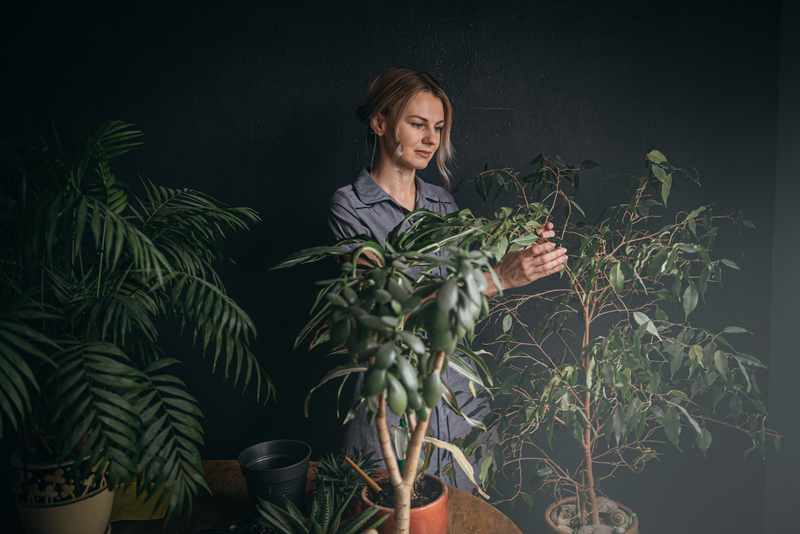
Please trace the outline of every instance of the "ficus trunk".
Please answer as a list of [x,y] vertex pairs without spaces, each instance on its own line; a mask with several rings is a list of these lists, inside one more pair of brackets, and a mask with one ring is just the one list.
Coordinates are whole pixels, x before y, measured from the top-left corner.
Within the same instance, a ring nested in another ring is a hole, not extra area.
[[[385,460],[391,484],[394,490],[394,534],[410,534],[411,494],[416,477],[420,453],[422,449],[423,440],[427,430],[431,409],[428,408],[428,421],[409,421],[412,429],[411,439],[406,450],[406,458],[404,470],[401,474],[398,462],[393,450],[386,418],[385,391],[379,398],[376,424],[382,453]],[[445,352],[441,351],[436,354],[433,372],[440,373],[444,360]]]
[[[584,410],[587,423],[583,437],[582,444],[584,455],[584,461],[583,470],[586,482],[584,488],[587,492],[587,497],[590,510],[590,523],[595,525],[599,524],[599,513],[594,489],[593,460],[592,456],[593,442],[591,427],[592,416],[591,409],[592,400],[590,391],[584,392]],[[590,309],[588,304],[584,309],[584,316],[586,319],[584,324],[583,341],[581,351],[583,354],[583,348],[589,345],[590,337]],[[583,369],[587,377],[590,371],[589,354],[583,362]],[[588,297],[585,302],[589,303]]]

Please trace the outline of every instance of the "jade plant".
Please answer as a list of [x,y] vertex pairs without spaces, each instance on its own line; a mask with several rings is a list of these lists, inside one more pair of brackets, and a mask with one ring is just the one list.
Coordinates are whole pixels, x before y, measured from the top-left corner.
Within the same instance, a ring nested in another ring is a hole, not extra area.
[[[426,436],[430,411],[441,401],[473,425],[482,427],[482,422],[471,419],[465,411],[465,404],[441,377],[448,366],[469,380],[473,394],[486,383],[470,364],[469,359],[487,375],[488,369],[481,356],[458,341],[472,335],[475,323],[488,308],[485,273],[495,278],[487,252],[480,246],[487,234],[483,221],[475,218],[467,210],[445,216],[425,210],[412,212],[391,234],[384,245],[360,237],[346,240],[333,247],[319,247],[299,252],[277,266],[282,268],[331,256],[346,256],[337,278],[319,282],[322,286],[311,314],[311,319],[298,337],[297,345],[310,336],[312,346],[329,343],[337,354],[346,354],[347,362],[331,370],[320,383],[359,372],[365,373],[360,397],[350,410],[345,422],[354,417],[360,405],[365,403],[369,421],[374,422],[394,493],[396,533],[408,533],[411,491],[417,477],[420,452],[425,442],[447,449],[472,479],[472,468],[460,451],[451,444]],[[386,415],[387,409],[404,418],[410,433],[402,471],[394,450]]]
[[345,522],[341,522],[343,515],[357,491],[358,487],[354,485],[342,501],[337,505],[337,492],[332,482],[329,486],[325,481],[323,473],[316,469],[316,492],[312,502],[312,506],[308,523],[294,504],[287,497],[285,510],[260,498],[259,516],[256,516],[256,522],[261,525],[266,526],[277,534],[359,534],[370,528],[375,528],[386,520],[387,516],[381,517],[370,526],[366,525],[378,511],[377,505],[372,506]]
[[227,293],[212,263],[226,258],[219,242],[225,233],[244,230],[259,219],[254,210],[225,206],[203,193],[186,189],[167,189],[143,180],[140,199],[111,170],[111,161],[140,145],[141,133],[121,121],[110,121],[92,130],[83,140],[55,138],[55,146],[17,148],[0,143],[0,437],[7,440],[10,429],[23,436],[23,459],[28,462],[75,461],[89,468],[105,465],[111,483],[136,484],[138,493],[159,494],[155,507],[171,492],[167,518],[177,518],[202,485],[206,488],[198,446],[204,443],[200,409],[184,383],[169,371],[180,361],[163,353],[158,344],[157,320],[173,319],[213,356],[213,365],[265,400],[274,393],[271,381],[247,346],[257,333],[250,318]]
[[[627,202],[606,208],[591,222],[577,203],[574,194],[579,185],[579,172],[598,165],[588,160],[581,165],[569,165],[559,158],[540,156],[533,161],[534,171],[523,175],[510,169],[487,170],[475,180],[479,194],[486,200],[495,187],[518,195],[519,200],[513,208],[501,208],[498,218],[553,220],[561,230],[553,243],[566,247],[570,258],[564,273],[545,290],[521,292],[496,300],[484,321],[503,331],[491,344],[497,358],[491,374],[496,383],[478,395],[494,398],[493,410],[483,421],[486,429],[475,429],[458,444],[467,454],[479,457],[481,480],[494,488],[497,475],[512,467],[516,488],[510,498],[533,504],[532,494],[544,489],[557,499],[576,497],[572,525],[597,524],[602,520],[598,504],[600,482],[623,466],[639,473],[666,440],[678,448],[696,445],[704,454],[711,444],[714,423],[741,430],[751,444],[744,455],[756,449],[763,457],[770,439],[778,449],[781,438],[767,427],[767,415],[754,370],[765,367],[757,357],[734,350],[735,337],[748,333],[738,325],[710,330],[690,321],[698,305],[718,292],[708,290],[713,283],[721,288],[725,269],[740,269],[733,260],[715,257],[714,243],[720,229],[727,226],[737,232],[754,224],[740,215],[716,215],[710,205],[667,215],[667,206],[674,182],[682,175],[688,188],[700,183],[694,168],[674,168],[660,151],[653,149],[646,154],[644,173],[626,178],[631,190]],[[566,465],[552,454],[553,440],[559,430],[568,435],[578,452],[574,465]],[[532,476],[537,482],[533,491],[527,486]]]

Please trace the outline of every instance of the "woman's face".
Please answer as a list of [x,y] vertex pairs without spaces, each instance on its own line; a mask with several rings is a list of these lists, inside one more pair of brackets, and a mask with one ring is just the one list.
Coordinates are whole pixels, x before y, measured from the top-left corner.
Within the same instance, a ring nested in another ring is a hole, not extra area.
[[387,120],[381,121],[385,127],[382,131],[376,131],[383,134],[385,151],[388,156],[395,153],[397,145],[394,133],[397,131],[397,136],[403,149],[402,154],[397,162],[397,167],[402,170],[418,170],[425,169],[433,157],[440,144],[442,129],[445,123],[444,112],[442,101],[429,92],[424,92],[417,95],[411,102],[404,116],[396,120]]

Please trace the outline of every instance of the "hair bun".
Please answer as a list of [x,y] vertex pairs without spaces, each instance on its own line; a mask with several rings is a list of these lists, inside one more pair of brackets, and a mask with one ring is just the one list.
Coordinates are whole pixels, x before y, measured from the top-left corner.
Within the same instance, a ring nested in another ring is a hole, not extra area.
[[368,113],[367,106],[362,103],[356,109],[356,117],[359,121],[363,123],[367,123],[369,118]]

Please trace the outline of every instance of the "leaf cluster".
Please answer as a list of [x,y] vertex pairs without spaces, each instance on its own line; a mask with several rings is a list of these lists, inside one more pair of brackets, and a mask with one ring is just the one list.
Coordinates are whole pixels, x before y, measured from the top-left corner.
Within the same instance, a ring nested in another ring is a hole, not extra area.
[[[330,485],[334,500],[334,508],[339,508],[354,487],[357,494],[366,483],[351,465],[344,460],[347,452],[341,451],[338,455],[331,454],[320,459],[320,464],[316,472],[322,485]],[[378,473],[378,461],[373,459],[374,451],[367,453],[362,450],[355,450],[348,456],[364,473],[374,479]]]
[[488,254],[477,245],[493,242],[497,225],[487,228],[467,210],[445,216],[424,209],[413,212],[391,233],[384,246],[362,237],[346,240],[334,246],[309,249],[293,255],[275,268],[282,268],[332,255],[348,257],[340,266],[339,278],[323,281],[309,322],[298,337],[297,344],[313,334],[312,346],[330,341],[336,352],[347,352],[349,362],[330,371],[320,383],[366,370],[361,396],[351,408],[346,421],[354,417],[360,404],[366,402],[370,420],[377,414],[378,398],[385,393],[390,410],[399,415],[414,415],[423,420],[427,420],[427,409],[441,401],[473,425],[482,425],[464,413],[452,389],[432,367],[436,354],[443,352],[445,356],[443,371],[451,367],[475,386],[484,386],[485,381],[468,362],[472,361],[486,374],[489,370],[481,356],[458,342],[462,337],[474,335],[474,324],[489,307],[485,296],[486,276],[496,276],[491,268]]
[[317,490],[313,502],[308,525],[297,508],[287,497],[284,509],[260,498],[259,514],[256,518],[257,523],[267,527],[278,534],[357,534],[371,528],[375,528],[384,522],[389,516],[385,515],[369,526],[367,524],[378,511],[378,507],[374,504],[345,523],[341,523],[342,516],[349,505],[358,488],[353,487],[339,505],[336,504],[336,491],[332,483],[330,488],[324,483],[322,474],[316,470]]

